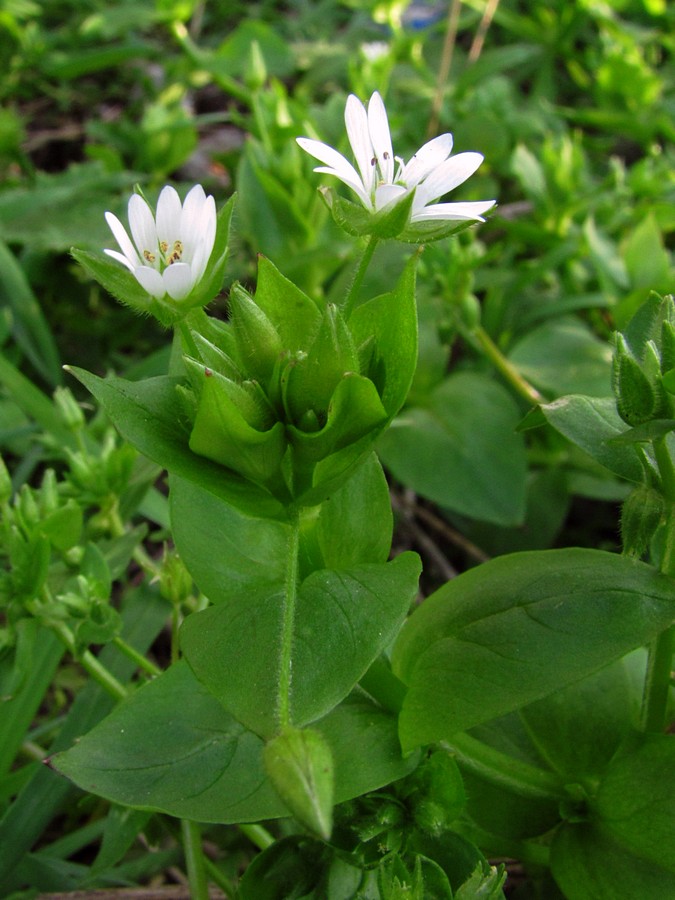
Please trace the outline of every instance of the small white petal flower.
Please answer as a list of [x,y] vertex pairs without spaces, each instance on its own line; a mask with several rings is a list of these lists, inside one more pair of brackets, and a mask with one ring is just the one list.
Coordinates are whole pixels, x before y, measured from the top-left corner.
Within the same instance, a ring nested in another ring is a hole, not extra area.
[[146,201],[135,193],[128,202],[129,227],[133,242],[118,217],[106,211],[105,218],[121,251],[106,249],[105,253],[128,268],[145,291],[158,300],[168,294],[174,301],[187,297],[204,275],[215,241],[216,233],[216,211],[214,198],[206,195],[201,185],[195,185],[188,193],[182,206],[179,196],[173,187],[165,186],[160,193],[155,217]]
[[325,143],[304,137],[296,138],[300,147],[324,164],[313,171],[335,176],[356,193],[365,208],[375,213],[415,190],[410,223],[434,220],[484,221],[483,214],[494,205],[494,200],[453,203],[433,203],[471,177],[483,161],[482,154],[469,152],[451,156],[453,141],[452,134],[443,134],[424,144],[407,163],[394,156],[386,109],[379,93],[374,92],[366,108],[356,96],[349,95],[345,109],[345,122],[347,133],[358,171],[343,155]]

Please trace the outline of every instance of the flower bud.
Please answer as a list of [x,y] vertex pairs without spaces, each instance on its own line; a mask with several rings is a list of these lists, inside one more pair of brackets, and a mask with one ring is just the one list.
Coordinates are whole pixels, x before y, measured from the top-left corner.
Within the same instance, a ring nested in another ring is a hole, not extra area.
[[165,546],[165,549],[159,576],[160,594],[173,605],[178,606],[191,594],[193,587],[193,581],[182,560],[175,551],[169,551]]
[[279,333],[267,316],[242,287],[236,285],[231,292],[229,302],[236,351],[241,371],[247,377],[258,381],[266,387],[272,377],[283,350]]
[[279,421],[271,425],[266,415],[247,389],[208,369],[202,368],[202,384],[189,445],[192,451],[230,468],[253,481],[274,490],[282,488],[281,461],[286,449],[285,425]]
[[263,753],[265,769],[276,791],[295,818],[312,833],[325,840],[329,839],[332,829],[332,819],[334,780],[332,755],[329,747],[323,736],[316,730],[288,727],[266,744]]
[[76,432],[84,426],[85,422],[84,416],[81,408],[70,390],[65,387],[57,387],[54,392],[54,400],[59,414],[66,427],[71,431]]
[[627,555],[640,559],[648,550],[652,539],[661,522],[665,509],[665,502],[663,496],[656,490],[645,483],[634,488],[623,504],[621,516],[621,531],[623,546],[623,552]]
[[352,336],[340,311],[332,303],[326,307],[316,338],[305,356],[289,370],[284,399],[286,408],[290,419],[298,423],[308,410],[314,410],[320,422],[325,423],[329,404],[338,384],[347,373],[359,373],[358,355]]
[[654,416],[657,404],[656,392],[642,368],[630,351],[622,334],[616,334],[616,347],[613,363],[613,388],[616,396],[618,412],[622,419],[631,426],[636,426],[651,420]]
[[244,81],[248,89],[252,91],[256,91],[260,89],[265,85],[267,78],[267,70],[263,54],[258,41],[254,39],[250,45],[247,63],[244,75]]

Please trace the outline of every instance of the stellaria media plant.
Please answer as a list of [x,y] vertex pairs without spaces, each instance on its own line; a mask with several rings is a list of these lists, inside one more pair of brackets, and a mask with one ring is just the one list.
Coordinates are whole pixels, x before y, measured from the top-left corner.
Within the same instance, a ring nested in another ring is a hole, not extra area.
[[[77,253],[89,270],[122,301],[174,328],[174,350],[169,374],[135,382],[73,370],[129,442],[169,472],[172,536],[179,557],[210,605],[187,616],[179,630],[180,658],[50,764],[89,791],[132,808],[158,810],[183,820],[191,872],[204,872],[197,823],[250,824],[292,815],[297,825],[256,859],[241,883],[241,897],[256,898],[277,866],[287,866],[298,884],[311,873],[311,897],[327,897],[329,885],[352,883],[389,899],[406,882],[422,897],[502,897],[503,876],[482,854],[516,855],[532,866],[549,866],[558,885],[571,900],[613,896],[636,900],[646,884],[651,896],[667,896],[673,882],[672,822],[661,798],[675,768],[672,736],[665,734],[675,598],[675,483],[666,395],[673,391],[673,299],[652,298],[616,343],[615,397],[571,397],[541,406],[524,420],[523,428],[547,424],[658,502],[628,504],[624,518],[626,556],[587,548],[515,553],[496,558],[449,581],[416,606],[420,561],[411,551],[390,559],[393,523],[388,487],[375,447],[405,403],[418,358],[414,252],[387,293],[363,297],[364,274],[379,240],[427,241],[482,219],[494,201],[436,202],[475,172],[483,158],[471,152],[453,156],[449,134],[427,142],[407,164],[394,158],[385,107],[376,93],[366,109],[354,96],[347,101],[346,124],[357,167],[324,143],[301,137],[299,144],[358,195],[359,205],[328,193],[332,213],[349,234],[368,237],[351,286],[337,304],[306,294],[265,258],[259,259],[255,292],[233,285],[227,322],[211,317],[203,309],[221,290],[233,201],[216,216],[198,188],[203,218],[195,222],[169,189],[163,189],[155,218],[142,199],[129,207],[133,244],[116,219],[111,223],[122,252],[109,259]],[[622,660],[634,650],[630,665],[645,682],[641,718],[632,720],[632,684]],[[612,726],[600,735],[587,709],[603,703]],[[659,837],[657,854],[643,816],[645,808]],[[192,263],[196,267],[175,277],[170,269]],[[646,419],[635,407],[653,398]],[[185,248],[202,246],[197,264]],[[195,895],[204,896],[203,879],[195,878]]]

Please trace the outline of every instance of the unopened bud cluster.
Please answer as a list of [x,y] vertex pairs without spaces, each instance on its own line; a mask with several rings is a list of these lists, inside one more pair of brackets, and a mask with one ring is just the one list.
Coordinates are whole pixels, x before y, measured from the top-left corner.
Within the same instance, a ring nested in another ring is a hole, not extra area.
[[361,306],[348,320],[336,305],[317,303],[281,275],[269,260],[260,259],[255,297],[237,284],[230,293],[230,319],[227,323],[205,318],[192,334],[192,345],[184,360],[188,378],[181,390],[191,423],[189,444],[192,451],[234,470],[240,475],[264,488],[283,503],[299,502],[312,506],[341,484],[367,452],[404,401],[416,362],[416,330],[413,301],[413,265],[404,272],[398,290]]
[[612,380],[619,416],[633,428],[654,420],[674,418],[675,410],[672,385],[666,376],[675,370],[675,303],[672,296],[667,296],[658,304],[652,302],[644,308],[652,312],[651,318],[636,335],[616,333]]

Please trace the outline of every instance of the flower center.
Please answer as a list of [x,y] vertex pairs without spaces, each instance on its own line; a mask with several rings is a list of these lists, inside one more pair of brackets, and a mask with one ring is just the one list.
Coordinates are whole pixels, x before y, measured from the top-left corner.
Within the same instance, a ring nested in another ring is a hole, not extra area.
[[169,253],[170,245],[165,241],[160,242],[160,249],[164,258],[165,265],[170,265],[178,261],[182,258],[183,248],[182,242],[179,240],[175,240]]

